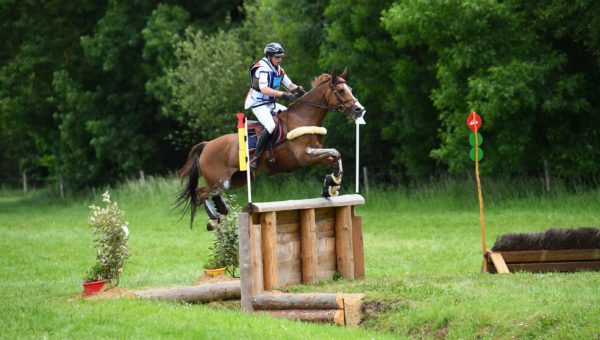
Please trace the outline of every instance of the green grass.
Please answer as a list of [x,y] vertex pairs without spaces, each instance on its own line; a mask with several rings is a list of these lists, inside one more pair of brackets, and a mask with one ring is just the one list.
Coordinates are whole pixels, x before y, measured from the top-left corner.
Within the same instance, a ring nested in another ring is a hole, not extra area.
[[[81,291],[81,278],[94,261],[91,231],[87,225],[90,203],[99,204],[101,190],[84,197],[71,197],[63,203],[44,190],[24,195],[16,191],[3,191],[0,195],[0,246],[3,251],[0,261],[1,337],[6,338],[362,338],[410,337],[489,338],[597,338],[600,334],[600,273],[487,275],[481,273],[481,244],[478,209],[473,183],[449,182],[393,191],[372,189],[365,206],[357,207],[357,214],[363,216],[367,279],[363,281],[342,281],[295,287],[293,291],[337,291],[366,293],[367,312],[364,324],[357,331],[331,326],[306,324],[241,313],[210,305],[188,305],[130,299],[91,301],[72,300]],[[121,278],[121,287],[127,289],[190,284],[201,272],[212,234],[205,231],[205,217],[200,214],[193,230],[170,205],[179,183],[171,179],[153,178],[142,184],[132,181],[110,190],[112,199],[125,211],[131,230],[130,248],[131,258]],[[540,231],[552,226],[600,226],[600,191],[580,190],[574,193],[561,189],[548,196],[535,193],[535,186],[490,183],[486,190],[487,243],[489,248],[500,233],[522,231]],[[318,180],[308,184],[275,176],[276,185],[270,186],[261,181],[255,188],[255,200],[267,200],[314,197],[319,187]],[[244,203],[245,190],[238,190],[239,200]]]

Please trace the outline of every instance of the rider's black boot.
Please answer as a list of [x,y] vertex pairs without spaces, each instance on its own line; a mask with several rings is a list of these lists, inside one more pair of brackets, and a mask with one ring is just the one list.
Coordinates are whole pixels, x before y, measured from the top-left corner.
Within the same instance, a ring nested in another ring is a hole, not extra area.
[[257,169],[260,157],[263,151],[263,150],[267,143],[270,138],[270,134],[267,129],[263,130],[258,138],[255,150],[254,149],[253,158],[251,164],[252,169]]

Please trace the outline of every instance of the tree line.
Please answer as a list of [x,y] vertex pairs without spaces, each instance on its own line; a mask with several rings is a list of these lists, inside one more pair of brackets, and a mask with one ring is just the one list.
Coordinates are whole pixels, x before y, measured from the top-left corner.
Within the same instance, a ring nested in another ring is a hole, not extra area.
[[[40,186],[64,178],[69,191],[103,184],[138,175],[140,169],[149,174],[164,174],[179,168],[192,144],[237,130],[234,113],[241,111],[248,86],[248,66],[262,56],[265,43],[279,40],[285,47],[288,56],[283,65],[293,81],[309,89],[311,80],[336,66],[349,68],[349,83],[367,111],[367,125],[361,129],[362,162],[379,181],[392,184],[418,181],[445,174],[463,174],[471,170],[466,117],[474,109],[483,117],[484,152],[483,173],[513,176],[539,176],[547,172],[557,178],[582,180],[596,185],[600,179],[600,3],[596,1],[520,1],[336,0],[190,1],[54,1],[32,2],[0,0],[0,28],[3,40],[0,55],[0,186],[16,186],[25,172]],[[329,113],[327,144],[340,150],[346,162],[353,161],[354,126],[339,114]]]

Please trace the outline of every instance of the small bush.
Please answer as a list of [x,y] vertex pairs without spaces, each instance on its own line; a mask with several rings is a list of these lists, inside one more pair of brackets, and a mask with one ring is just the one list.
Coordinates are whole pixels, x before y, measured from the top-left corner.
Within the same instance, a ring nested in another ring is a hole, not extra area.
[[227,271],[231,276],[235,276],[235,272],[239,265],[239,242],[237,220],[238,213],[241,212],[241,207],[236,205],[234,196],[225,196],[225,201],[229,207],[229,212],[215,230],[215,239],[209,247],[210,254],[207,262],[204,267],[207,269],[213,269],[225,267]]
[[[123,211],[119,209],[116,202],[111,202],[109,193],[105,192],[102,196],[106,206],[103,208],[93,205],[89,206],[92,214],[90,218],[89,224],[93,229],[96,252],[97,263],[88,273],[96,272],[101,279],[106,279],[110,281],[112,285],[118,286],[120,275],[126,262],[129,257],[128,247],[127,243],[129,238],[128,222],[125,220],[125,216]],[[98,266],[103,269],[96,268]]]

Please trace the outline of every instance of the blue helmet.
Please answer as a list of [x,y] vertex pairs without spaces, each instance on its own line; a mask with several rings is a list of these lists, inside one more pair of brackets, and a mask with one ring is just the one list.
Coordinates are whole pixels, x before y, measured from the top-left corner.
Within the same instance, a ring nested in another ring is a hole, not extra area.
[[283,47],[280,43],[274,42],[273,42],[266,45],[264,51],[265,56],[268,57],[273,56],[280,57],[285,55],[285,52]]

